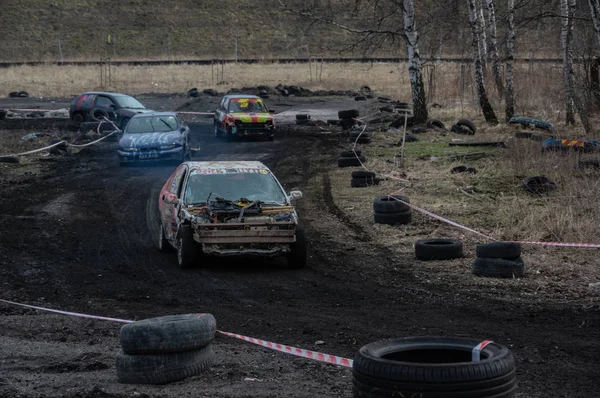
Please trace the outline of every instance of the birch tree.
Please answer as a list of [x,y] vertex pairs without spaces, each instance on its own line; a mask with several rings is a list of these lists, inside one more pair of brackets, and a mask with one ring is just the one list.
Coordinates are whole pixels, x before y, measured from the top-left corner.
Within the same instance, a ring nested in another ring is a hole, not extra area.
[[479,34],[478,29],[476,0],[467,0],[469,12],[469,19],[471,31],[473,52],[473,62],[476,87],[479,103],[486,121],[492,124],[497,124],[498,120],[487,96],[481,58],[479,48]]
[[488,55],[487,46],[486,27],[484,13],[484,9],[483,5],[485,0],[477,0],[476,6],[477,10],[477,19],[479,38],[480,39],[479,44],[480,57],[484,75],[485,75],[486,71],[486,66]]
[[515,39],[514,8],[515,0],[508,0],[507,30],[506,53],[506,82],[505,99],[506,107],[505,112],[507,123],[514,115],[514,104],[513,81],[513,70]]
[[496,87],[499,97],[502,97],[504,89],[500,71],[500,63],[498,51],[496,22],[495,7],[494,0],[486,0],[488,13],[489,39],[490,46],[489,47],[489,51],[492,64],[492,70]]
[[428,113],[422,74],[421,59],[418,44],[418,33],[416,29],[415,14],[415,10],[413,0],[403,0],[404,29],[404,34],[407,47],[409,76],[410,80],[413,105],[414,122],[421,123],[426,122],[428,118]]
[[598,42],[600,42],[600,1],[598,0],[588,0],[590,8],[592,20],[593,24],[594,24],[594,28]]
[[569,0],[560,0],[561,30],[561,39],[563,54],[563,68],[564,90],[564,94],[566,117],[566,124],[574,124],[575,122],[573,106],[573,97],[574,91],[572,75],[572,67],[573,63],[572,54],[572,18],[570,17]]

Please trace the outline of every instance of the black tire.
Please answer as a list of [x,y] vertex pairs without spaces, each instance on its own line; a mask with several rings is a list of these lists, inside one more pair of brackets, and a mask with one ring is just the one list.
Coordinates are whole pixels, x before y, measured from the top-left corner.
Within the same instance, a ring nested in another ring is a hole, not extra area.
[[353,110],[343,110],[338,112],[338,115],[339,119],[350,119],[357,118],[359,115],[359,111],[355,109],[351,109]]
[[371,138],[371,134],[367,132],[363,132],[362,130],[358,131],[359,130],[353,130],[348,133],[350,138],[365,137]]
[[391,101],[391,98],[389,97],[383,96],[379,96],[377,99],[378,101],[383,103],[387,103]]
[[216,329],[216,320],[212,314],[184,314],[182,315],[171,315],[147,319],[124,325],[120,331],[120,343],[124,353],[130,355],[162,354],[195,350],[202,348],[210,344],[214,340]]
[[80,113],[76,113],[75,115],[74,113],[72,120],[75,124],[79,126],[81,123],[85,122],[85,117],[84,115]]
[[20,161],[18,157],[14,156],[0,156],[0,163],[20,163]]
[[390,106],[383,106],[385,107],[381,107],[378,109],[382,112],[394,113],[392,112],[394,112],[394,108]]
[[[408,134],[404,137],[404,141],[407,143],[413,142],[417,142],[420,140],[417,137],[409,134]],[[400,145],[402,141],[403,140],[400,140]]]
[[393,198],[396,198],[410,204],[409,198],[405,196],[397,195],[393,196],[380,196],[375,199],[373,203],[373,209],[375,213],[381,213],[385,214],[394,213],[400,213],[410,211],[410,207],[403,203]]
[[307,262],[307,250],[306,237],[304,231],[302,227],[296,226],[296,241],[290,244],[290,251],[287,256],[288,267],[294,269],[301,269],[305,267]]
[[494,242],[487,244],[481,244],[476,246],[476,256],[486,258],[501,258],[510,260],[515,259],[521,256],[521,247],[520,243],[512,242]]
[[367,100],[367,97],[365,96],[355,96],[354,99],[356,101],[363,101]]
[[395,396],[433,398],[511,398],[516,396],[516,365],[514,357],[506,347],[492,342],[480,351],[481,361],[472,360],[472,351],[482,341],[475,339],[439,337],[408,337],[375,342],[362,347],[354,357],[353,371],[354,397],[363,397],[374,398]]
[[477,257],[474,262],[472,269],[472,274],[479,276],[498,278],[516,278],[524,276],[524,263],[521,257],[511,260],[496,258],[483,258]]
[[26,91],[21,91],[19,92],[18,93],[18,97],[23,98],[29,97],[29,93]]
[[556,183],[555,183],[544,176],[537,176],[526,178],[523,182],[523,188],[531,194],[536,195],[540,195],[547,194],[556,189],[557,187]]
[[427,128],[433,129],[435,128],[445,130],[446,128],[446,127],[442,121],[433,119],[435,120],[429,120],[427,123]]
[[[159,251],[164,252],[172,251],[174,249],[173,247],[166,238],[166,237],[164,233],[164,228],[162,224],[162,222],[159,227],[159,231],[158,244]],[[121,162],[121,165],[123,165],[123,162]]]
[[339,158],[338,161],[338,167],[352,167],[361,166],[361,162],[364,163],[365,161],[365,157],[361,156],[357,157],[359,158],[353,157],[347,157]]
[[459,126],[464,126],[471,130],[473,133],[474,135],[477,131],[477,129],[475,125],[472,121],[465,119],[461,119],[455,123]]
[[372,186],[379,185],[380,179],[378,178],[352,178],[351,181],[351,187],[354,188],[359,188]]
[[340,157],[353,157],[360,156],[362,152],[360,149],[355,149],[357,150],[346,150],[342,151]]
[[10,92],[9,94],[9,98],[17,98],[19,96],[19,92]]
[[392,213],[374,213],[374,222],[378,224],[397,225],[401,225],[410,223],[412,218],[412,213],[410,209],[404,212]]
[[349,129],[357,123],[352,119],[340,119],[338,125],[342,126],[342,130],[347,130]]
[[178,263],[181,268],[189,268],[195,265],[199,256],[199,248],[197,243],[193,239],[193,232],[191,226],[187,225],[180,226],[180,230],[177,239],[177,257]]
[[164,354],[148,355],[128,355],[124,353],[118,353],[116,360],[116,372],[119,383],[134,384],[164,384],[179,380],[199,374],[210,368],[214,360],[214,355],[211,344],[201,349],[197,350]]
[[415,134],[420,134],[425,133],[430,131],[429,129],[422,127],[413,127],[411,130],[412,133]]
[[474,135],[475,133],[469,128],[465,126],[461,126],[456,124],[451,127],[451,132],[462,135]]
[[296,114],[296,120],[306,120],[311,119],[311,116],[307,114]]
[[417,259],[425,261],[454,259],[463,257],[463,245],[461,241],[452,239],[436,238],[432,239],[428,239],[418,240],[415,244],[415,255]]
[[79,131],[85,133],[92,131],[97,132],[98,130],[99,122],[82,122],[79,126]]
[[371,138],[367,136],[362,136],[358,137],[350,137],[348,140],[349,143],[368,144],[372,142]]
[[477,170],[476,169],[471,167],[467,167],[463,165],[459,166],[457,166],[450,170],[452,174],[463,173],[472,173],[476,174],[477,172]]
[[107,111],[103,109],[99,108],[98,108],[91,110],[90,115],[91,119],[95,121],[100,121],[105,119],[103,118],[109,119],[109,116]]

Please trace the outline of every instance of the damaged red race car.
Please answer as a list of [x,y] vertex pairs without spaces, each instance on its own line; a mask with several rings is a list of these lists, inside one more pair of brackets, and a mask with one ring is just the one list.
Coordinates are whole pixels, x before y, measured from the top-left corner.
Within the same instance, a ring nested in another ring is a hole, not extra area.
[[185,162],[180,165],[163,186],[159,196],[160,222],[158,245],[161,251],[176,249],[178,264],[184,268],[201,264],[206,256],[234,256],[287,257],[289,268],[304,268],[307,260],[307,249],[304,233],[298,224],[298,218],[292,202],[302,197],[301,191],[291,191],[288,195],[271,171],[259,161],[208,161],[204,162]]

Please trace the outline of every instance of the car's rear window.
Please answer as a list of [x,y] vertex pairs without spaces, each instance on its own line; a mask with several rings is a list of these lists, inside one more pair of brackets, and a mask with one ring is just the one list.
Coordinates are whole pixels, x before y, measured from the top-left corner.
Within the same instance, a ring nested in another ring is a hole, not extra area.
[[145,116],[143,117],[137,117],[130,120],[125,130],[125,133],[130,134],[159,132],[163,133],[178,130],[178,124],[177,119],[173,116]]

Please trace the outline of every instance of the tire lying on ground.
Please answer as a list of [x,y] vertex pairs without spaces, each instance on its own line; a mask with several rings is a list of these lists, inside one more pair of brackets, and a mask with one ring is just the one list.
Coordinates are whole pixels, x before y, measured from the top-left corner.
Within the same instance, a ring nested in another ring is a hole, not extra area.
[[357,123],[353,120],[355,119],[344,118],[346,119],[340,119],[338,123],[342,128],[342,130],[347,130],[349,129]]
[[451,128],[451,132],[458,134],[465,135],[473,135],[476,133],[466,126],[462,126],[457,124],[454,124]]
[[308,114],[296,114],[296,120],[306,120],[311,118],[312,117]]
[[452,239],[435,238],[433,239],[428,239],[418,240],[415,244],[415,254],[416,258],[424,261],[439,260],[446,260],[460,258],[463,256],[463,245],[461,241]]
[[363,134],[359,136],[350,136],[348,140],[348,142],[353,143],[358,143],[367,144],[372,142],[371,137],[367,134]]
[[129,355],[121,352],[117,355],[116,364],[116,370],[118,381],[122,383],[131,384],[164,384],[179,380],[196,375],[208,369],[212,364],[214,359],[214,355],[211,344],[198,350],[162,354],[146,355]]
[[465,119],[461,119],[456,122],[456,125],[461,126],[467,127],[469,129],[475,134],[477,131],[477,129],[475,125],[472,121]]
[[353,110],[343,110],[338,112],[338,115],[339,119],[348,119],[357,118],[359,115],[359,111],[355,109],[351,109]]
[[363,101],[367,100],[367,97],[366,96],[358,95],[360,96],[355,96],[354,99],[356,101]]
[[493,242],[486,244],[481,244],[476,246],[476,256],[484,258],[492,258],[515,259],[521,256],[521,247],[520,243],[512,242]]
[[427,128],[432,129],[439,129],[446,130],[446,127],[442,121],[433,119],[435,120],[429,120],[427,123]]
[[406,337],[375,342],[362,347],[355,356],[352,370],[353,376],[353,396],[364,398],[402,397],[437,398],[511,398],[516,396],[516,362],[511,352],[505,346],[492,342],[483,347],[479,352],[479,358],[473,356],[474,349],[483,341],[477,339],[444,337]]
[[398,213],[403,212],[410,211],[410,207],[400,201],[410,203],[409,198],[405,196],[397,195],[393,196],[380,196],[376,197],[373,203],[373,209],[375,213]]
[[361,161],[363,164],[366,160],[364,156],[359,156],[358,158],[356,157],[342,157],[338,159],[338,167],[352,167],[361,166]]
[[183,314],[181,315],[172,315],[147,319],[124,325],[120,332],[120,341],[123,352],[130,355],[160,354],[186,351],[198,349],[207,346],[213,341],[216,330],[216,320],[212,314]]
[[353,157],[360,156],[362,152],[360,149],[357,149],[353,150],[346,150],[342,151],[340,157]]
[[372,186],[379,185],[380,179],[378,178],[352,178],[351,181],[351,187],[354,188],[359,188]]
[[515,278],[524,276],[524,263],[521,257],[511,260],[499,258],[489,258],[477,257],[473,263],[472,272],[474,275],[481,276],[499,278]]
[[412,213],[410,209],[404,212],[390,213],[374,213],[374,222],[378,224],[397,225],[402,225],[410,223],[412,218]]
[[523,182],[523,188],[531,194],[536,195],[540,195],[547,194],[556,189],[557,187],[556,183],[555,183],[544,176],[537,176],[526,178]]

